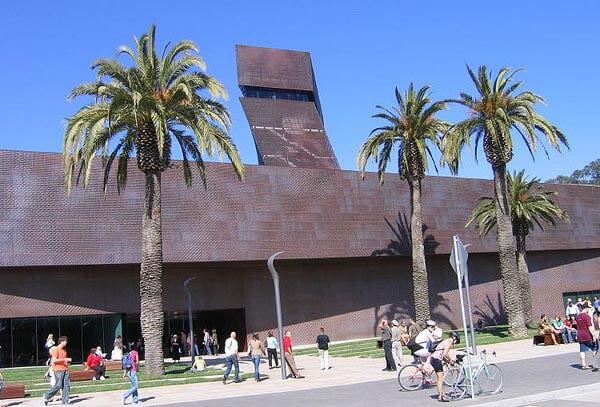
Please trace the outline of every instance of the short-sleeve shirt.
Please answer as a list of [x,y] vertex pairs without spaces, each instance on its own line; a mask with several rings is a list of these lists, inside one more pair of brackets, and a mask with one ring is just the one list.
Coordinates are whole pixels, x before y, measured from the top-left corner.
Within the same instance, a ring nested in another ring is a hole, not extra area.
[[587,313],[583,312],[576,317],[577,329],[577,338],[578,342],[592,342],[592,337],[589,329],[592,325],[590,316]]
[[[53,359],[63,359],[67,358],[67,353],[64,349],[57,346],[53,348],[52,348],[50,353]],[[57,361],[52,364],[52,369],[55,371],[65,371],[68,369],[68,365],[66,361],[62,360],[58,361]]]
[[138,372],[139,355],[137,351],[133,350],[129,351],[132,367],[130,370],[134,372]]
[[285,336],[283,340],[284,348],[284,352],[290,353],[291,351],[292,344],[291,339],[289,336]]
[[316,340],[318,345],[318,349],[323,350],[328,350],[328,345],[330,341],[328,335],[322,334],[320,335],[318,335]]

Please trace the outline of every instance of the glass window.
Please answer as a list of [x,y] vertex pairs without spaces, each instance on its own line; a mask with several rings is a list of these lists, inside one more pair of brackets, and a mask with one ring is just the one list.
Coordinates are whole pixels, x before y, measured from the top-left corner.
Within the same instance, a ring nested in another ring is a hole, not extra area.
[[11,340],[12,336],[11,331],[11,319],[0,319],[0,368],[12,366],[12,344]]
[[13,346],[13,366],[28,366],[35,365],[38,359],[37,354],[36,325],[36,318],[16,318],[12,320]]
[[55,344],[59,335],[59,321],[58,317],[37,317],[37,336],[38,358],[37,364],[40,365],[44,364],[48,360],[49,356],[48,352],[45,347],[46,342],[49,334],[53,334]]
[[68,336],[67,351],[68,357],[72,358],[74,363],[82,363],[83,354],[87,356],[87,350],[84,354],[82,351],[81,322],[81,316],[66,316],[64,317],[60,317],[60,332],[59,336]]
[[103,323],[101,315],[90,315],[82,317],[82,322],[81,329],[82,333],[83,355],[87,355],[91,347],[101,346],[104,353],[110,354],[112,347],[108,347],[104,339],[103,330]]

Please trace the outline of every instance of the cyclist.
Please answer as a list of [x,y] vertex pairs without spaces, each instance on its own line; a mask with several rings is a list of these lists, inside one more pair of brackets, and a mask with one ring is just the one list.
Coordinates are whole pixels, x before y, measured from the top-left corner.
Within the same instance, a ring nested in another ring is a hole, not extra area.
[[437,377],[437,381],[438,401],[443,402],[448,402],[449,400],[445,398],[443,390],[443,384],[445,373],[443,367],[443,362],[450,363],[454,363],[449,354],[452,347],[460,342],[460,337],[457,332],[451,331],[449,335],[448,339],[444,340],[437,345],[432,353],[429,361],[436,373]]
[[[415,357],[423,358],[427,358],[430,354],[431,351],[435,348],[435,344],[441,340],[441,334],[437,333],[438,329],[435,322],[429,319],[426,323],[427,327],[418,334],[414,339],[414,344],[409,344],[408,348],[409,347]],[[439,337],[436,335],[440,335]]]

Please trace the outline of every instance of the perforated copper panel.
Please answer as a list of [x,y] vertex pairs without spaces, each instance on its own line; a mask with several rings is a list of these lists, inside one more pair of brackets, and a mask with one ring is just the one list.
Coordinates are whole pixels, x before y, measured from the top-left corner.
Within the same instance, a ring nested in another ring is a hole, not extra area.
[[242,85],[273,88],[314,91],[311,60],[309,52],[304,52],[240,45],[236,45],[236,52],[238,83]]
[[250,125],[251,131],[256,143],[259,160],[266,165],[314,168],[337,169],[339,165],[336,158],[314,103],[308,102],[251,98],[239,98]]
[[[192,189],[185,188],[178,162],[174,166],[163,174],[162,202],[164,258],[166,262],[194,262],[263,260],[276,251],[285,250],[285,257],[298,259],[359,257],[396,253],[399,233],[398,212],[410,215],[408,186],[394,174],[387,175],[385,184],[380,186],[374,173],[368,173],[362,181],[359,172],[246,165],[246,182],[238,182],[229,164],[207,163],[208,189],[204,190],[198,177]],[[74,187],[71,197],[66,195],[63,183],[62,156],[58,154],[0,150],[0,266],[71,265],[140,263],[140,253],[142,205],[144,197],[143,178],[132,161],[127,188],[121,195],[117,194],[113,179],[106,198],[102,192],[102,172],[99,159],[94,165],[89,188]],[[494,234],[481,240],[475,231],[463,227],[478,197],[493,194],[492,182],[485,180],[439,177],[427,177],[423,184],[423,220],[432,253],[449,253],[452,235],[458,233],[464,243],[472,243],[469,252],[497,252]],[[533,233],[528,237],[528,249],[532,251],[600,248],[600,188],[594,186],[546,185],[560,194],[555,199],[569,214],[571,221]]]

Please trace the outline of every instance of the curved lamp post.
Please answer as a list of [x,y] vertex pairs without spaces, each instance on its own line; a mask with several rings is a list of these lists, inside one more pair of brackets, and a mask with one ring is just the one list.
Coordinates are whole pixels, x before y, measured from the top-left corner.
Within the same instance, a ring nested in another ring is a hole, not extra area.
[[267,265],[272,277],[274,286],[278,328],[279,345],[280,347],[281,369],[282,379],[286,381],[287,375],[286,370],[286,366],[283,343],[283,331],[282,316],[280,299],[279,282],[279,277],[273,263],[274,263],[275,257],[283,253],[283,250],[272,255],[268,258]]
[[192,300],[191,293],[188,287],[188,283],[196,278],[194,277],[190,277],[184,281],[183,285],[188,297],[188,309],[189,327],[191,338],[191,361],[193,366],[194,360],[194,340],[192,310]]

